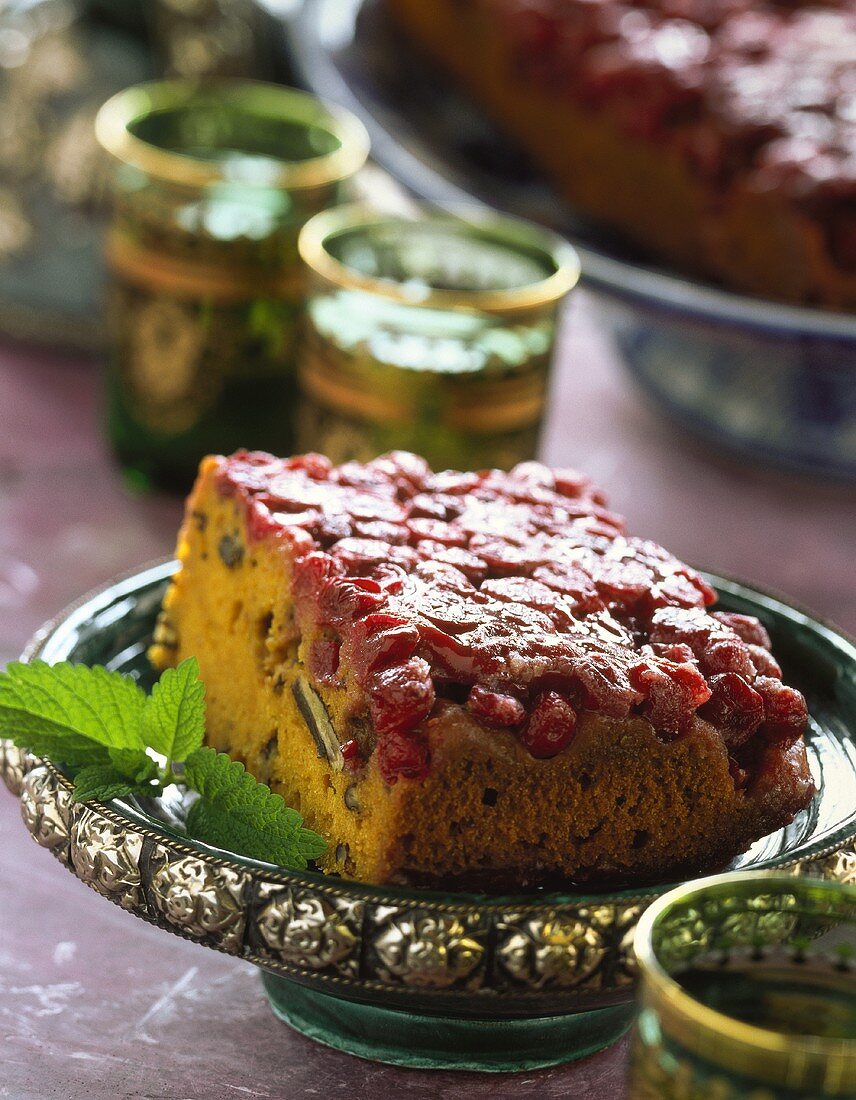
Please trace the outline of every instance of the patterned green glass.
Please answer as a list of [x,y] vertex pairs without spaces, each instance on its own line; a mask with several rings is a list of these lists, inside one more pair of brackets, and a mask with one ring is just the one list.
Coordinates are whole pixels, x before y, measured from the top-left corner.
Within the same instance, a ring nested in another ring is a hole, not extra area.
[[304,286],[296,243],[301,226],[314,214],[338,203],[368,153],[367,135],[357,119],[300,91],[255,82],[235,81],[169,81],[132,87],[109,100],[98,113],[97,134],[112,163],[113,220],[108,237],[109,306],[112,352],[108,366],[108,416],[111,441],[132,482],[188,489],[202,455],[248,447],[289,453],[293,450],[294,356]]
[[572,248],[542,228],[511,218],[473,213],[388,215],[357,208],[339,208],[314,217],[302,231],[299,246],[307,271],[307,310],[299,357],[298,449],[323,451],[335,461],[367,460],[394,448],[422,453],[435,469],[507,468],[536,456],[545,405],[560,302],[576,282],[580,268]]
[[682,886],[659,899],[643,914],[634,939],[640,971],[639,1015],[634,1034],[630,1093],[632,1100],[808,1100],[856,1096],[856,885],[766,874],[725,874]]

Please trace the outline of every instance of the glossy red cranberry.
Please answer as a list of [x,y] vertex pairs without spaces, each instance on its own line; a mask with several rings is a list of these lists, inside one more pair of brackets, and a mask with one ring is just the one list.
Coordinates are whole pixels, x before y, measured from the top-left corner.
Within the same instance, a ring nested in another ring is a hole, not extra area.
[[260,541],[270,535],[275,535],[281,529],[279,524],[273,517],[269,509],[259,501],[254,501],[247,509],[247,533],[250,540],[255,541]]
[[530,573],[541,563],[537,560],[533,560],[533,548],[529,546],[520,546],[513,543],[489,536],[475,535],[470,541],[470,549],[486,562],[491,571],[499,575],[508,574]]
[[379,740],[377,750],[378,765],[384,781],[392,786],[401,778],[420,780],[424,779],[430,771],[430,757],[427,743],[424,738],[417,735],[396,733],[387,735]]
[[477,473],[471,472],[445,471],[430,475],[426,481],[425,489],[432,494],[450,495],[454,496],[463,495],[471,492],[479,486],[481,479]]
[[370,574],[373,568],[379,564],[390,560],[391,554],[391,546],[387,543],[369,538],[359,538],[353,537],[340,540],[333,548],[331,552],[335,559],[343,566],[346,573],[352,576],[366,576]]
[[313,533],[320,544],[326,548],[331,546],[337,542],[354,534],[354,528],[349,519],[343,515],[322,515],[313,529]]
[[707,601],[706,587],[696,583],[695,579],[680,573],[672,573],[655,583],[645,600],[651,611],[656,608],[666,606],[689,607],[704,607]]
[[577,715],[569,701],[557,692],[551,691],[541,696],[533,709],[528,722],[520,735],[520,740],[534,758],[547,758],[555,756],[567,746],[573,737],[577,721]]
[[426,518],[446,521],[449,517],[448,509],[442,501],[429,494],[418,494],[410,500],[409,515],[413,518]]
[[394,664],[401,664],[413,654],[420,640],[418,629],[407,619],[387,613],[373,613],[355,623],[350,633],[349,644],[349,660],[361,681],[369,674]]
[[391,545],[400,545],[408,542],[408,532],[405,526],[382,520],[366,520],[356,522],[353,526],[353,534],[362,539],[374,540]]
[[441,673],[450,680],[464,683],[473,681],[476,677],[478,662],[477,654],[473,650],[472,646],[428,622],[422,622],[419,627],[422,650]]
[[403,489],[408,497],[420,492],[431,472],[427,462],[420,456],[407,451],[391,451],[367,463],[367,468],[378,474],[385,475],[390,482]]
[[678,736],[685,728],[697,708],[710,698],[710,688],[694,663],[654,665],[642,662],[630,669],[630,682],[645,697],[640,709],[658,732]]
[[373,674],[368,683],[371,714],[378,735],[404,733],[418,726],[429,714],[434,704],[435,695],[430,666],[421,658],[411,657],[408,661]]
[[556,491],[567,498],[577,498],[589,484],[589,479],[575,470],[567,469],[556,469],[554,473],[554,483]]
[[339,665],[341,643],[338,638],[322,636],[314,640],[309,650],[308,665],[310,673],[319,682],[329,684],[335,681]]
[[318,597],[319,620],[324,624],[336,627],[351,623],[362,616],[380,608],[387,601],[387,596],[375,581],[365,578],[335,578],[324,583]]
[[342,568],[326,554],[315,551],[295,562],[293,574],[293,590],[296,601],[301,602],[315,596],[324,585],[328,581],[342,573]]
[[745,789],[748,785],[751,775],[749,769],[741,764],[733,757],[729,755],[728,764],[730,773],[736,789],[741,790]]
[[508,694],[489,690],[476,684],[470,691],[467,702],[468,710],[480,721],[486,725],[501,728],[516,726],[523,722],[526,716],[526,710],[518,698]]
[[431,518],[415,517],[407,521],[407,526],[409,530],[412,542],[427,540],[450,547],[467,547],[467,536],[460,528],[441,520]]
[[432,588],[424,592],[420,610],[422,617],[449,634],[459,634],[471,631],[478,627],[484,620],[482,608],[483,598],[469,600],[467,593]]
[[601,609],[605,605],[590,575],[577,566],[554,563],[549,565],[537,567],[533,573],[533,578],[553,590],[568,596],[579,611],[584,613]]
[[468,550],[456,547],[444,548],[432,555],[435,562],[450,565],[455,568],[474,586],[481,584],[488,574],[488,567],[486,562],[475,554]]
[[732,629],[744,642],[769,650],[771,646],[770,637],[765,627],[756,617],[730,612],[714,612],[712,617]]
[[692,650],[688,645],[681,643],[668,644],[662,643],[654,643],[650,645],[651,651],[657,656],[662,657],[676,663],[690,663],[696,661]]
[[747,648],[753,665],[756,671],[759,676],[769,677],[781,679],[782,673],[782,669],[776,660],[770,652],[761,646],[752,644],[747,644]]
[[583,702],[586,707],[613,717],[625,717],[634,705],[641,702],[642,694],[632,684],[625,670],[606,654],[593,652],[579,657],[574,661],[572,677],[576,688],[580,691]]
[[761,737],[768,742],[773,742],[786,746],[793,744],[804,732],[807,724],[808,714],[805,700],[800,692],[783,684],[777,679],[770,677],[757,677],[753,686],[762,698],[764,706],[764,720],[759,732]]
[[699,660],[702,670],[709,676],[719,673],[733,672],[751,681],[756,672],[746,645],[741,639],[735,637],[717,638],[713,639],[704,647],[699,655]]
[[358,742],[354,739],[350,739],[341,745],[341,753],[343,760],[343,765],[345,769],[352,772],[358,770],[360,763],[360,754]]
[[715,674],[710,680],[711,698],[699,710],[699,716],[717,727],[729,749],[739,748],[755,733],[764,718],[764,704],[761,695],[751,687],[743,677],[734,673]]
[[650,570],[640,563],[631,560],[627,561],[604,562],[592,576],[601,596],[608,600],[615,600],[625,604],[633,604],[648,593],[652,582],[652,576]]
[[293,470],[301,470],[314,480],[326,480],[329,476],[332,466],[330,459],[323,455],[311,452],[288,459],[284,462],[285,468]]

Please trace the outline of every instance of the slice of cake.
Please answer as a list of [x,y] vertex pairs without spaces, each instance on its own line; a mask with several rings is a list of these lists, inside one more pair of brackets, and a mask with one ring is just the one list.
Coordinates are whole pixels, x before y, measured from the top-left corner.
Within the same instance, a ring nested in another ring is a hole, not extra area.
[[330,844],[324,868],[367,881],[516,887],[563,880],[663,878],[723,864],[757,838],[791,821],[814,794],[802,737],[807,717],[803,695],[784,685],[764,628],[755,618],[706,611],[716,595],[698,574],[650,541],[629,537],[598,491],[577,473],[526,463],[509,472],[434,473],[415,455],[399,453],[337,467],[317,454],[281,460],[260,452],[204,459],[179,540],[180,568],[166,596],[151,656],[160,668],[195,654],[208,689],[208,744],[228,753],[283,795]]

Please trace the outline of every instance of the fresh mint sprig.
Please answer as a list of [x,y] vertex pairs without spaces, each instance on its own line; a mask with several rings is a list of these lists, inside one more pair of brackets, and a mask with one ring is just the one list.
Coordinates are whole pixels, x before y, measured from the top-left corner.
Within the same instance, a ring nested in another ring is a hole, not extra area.
[[[220,848],[302,870],[325,850],[324,839],[304,827],[301,815],[229,757],[203,745],[205,729],[204,687],[195,658],[188,658],[176,668],[166,670],[148,697],[131,677],[99,667],[38,662],[10,664],[0,675],[0,737],[64,766],[73,776],[75,801],[105,801],[130,795],[155,796],[171,783],[182,784],[199,795],[187,815],[188,835]],[[162,763],[149,753],[149,749],[160,755]]]

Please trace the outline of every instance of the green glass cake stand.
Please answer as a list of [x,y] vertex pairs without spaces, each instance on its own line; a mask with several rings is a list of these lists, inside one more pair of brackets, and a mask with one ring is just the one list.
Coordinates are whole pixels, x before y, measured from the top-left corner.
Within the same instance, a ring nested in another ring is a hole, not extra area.
[[[183,835],[183,799],[174,787],[153,802],[71,803],[71,782],[55,767],[0,741],[0,772],[12,793],[20,797],[23,820],[34,837],[82,881],[121,907],[164,930],[258,965],[274,1014],[315,1040],[359,1056],[405,1066],[497,1071],[528,1070],[578,1059],[615,1041],[630,1025],[635,973],[630,941],[643,909],[674,884],[625,889],[499,896],[374,887],[313,872],[296,872],[214,849]],[[807,742],[819,796],[790,826],[762,839],[730,865],[732,869],[788,869],[794,872],[856,882],[856,645],[839,632],[774,597],[712,575],[725,609],[759,616],[767,625],[788,679],[807,695],[812,716]],[[153,675],[145,656],[163,593],[175,563],[165,561],[120,579],[79,601],[39,632],[24,658],[99,664],[133,674],[147,687]]]

